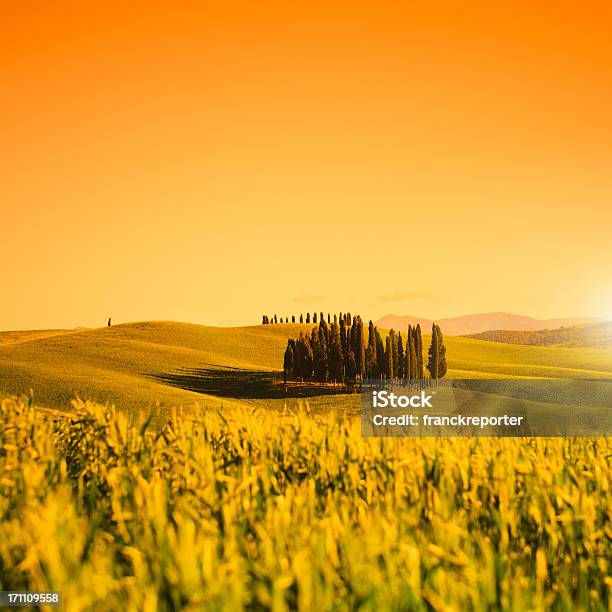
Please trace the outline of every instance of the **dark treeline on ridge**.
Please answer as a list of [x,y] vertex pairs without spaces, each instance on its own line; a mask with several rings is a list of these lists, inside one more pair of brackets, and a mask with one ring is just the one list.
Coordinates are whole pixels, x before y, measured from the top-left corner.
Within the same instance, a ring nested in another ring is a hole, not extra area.
[[[325,321],[325,316],[323,312],[317,313],[312,313],[300,314],[299,316],[295,315],[278,318],[276,314],[271,316],[265,315],[262,316],[262,324],[295,323],[310,324],[311,322],[316,324],[320,321]],[[332,320],[332,316],[328,311],[327,316],[327,323],[331,324]],[[349,325],[350,325],[351,316],[348,312],[347,314],[341,314],[340,317],[348,317]],[[337,315],[333,315],[334,320],[337,320]]]
[[[405,339],[401,333],[391,329],[384,341],[376,326],[370,321],[366,332],[361,316],[352,316],[348,313],[324,317],[322,312],[319,316],[314,315],[313,322],[319,322],[309,333],[300,332],[299,337],[288,341],[283,366],[285,383],[289,377],[296,380],[324,383],[346,383],[366,379],[393,379],[418,382],[425,380],[422,337],[420,325],[409,326]],[[432,328],[432,339],[426,366],[432,379],[442,378],[446,372],[446,350],[440,328],[436,324]],[[305,322],[311,322],[308,314]]]

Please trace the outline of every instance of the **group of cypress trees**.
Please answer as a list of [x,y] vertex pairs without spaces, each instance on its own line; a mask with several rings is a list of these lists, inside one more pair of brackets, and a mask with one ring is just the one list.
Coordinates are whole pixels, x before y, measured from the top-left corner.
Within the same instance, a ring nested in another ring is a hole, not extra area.
[[[262,317],[262,324],[294,323],[296,322],[310,324],[311,322],[315,324],[319,321],[324,321],[325,317],[323,312],[320,312],[318,316],[316,312],[311,315],[310,313],[306,313],[306,315],[300,314],[298,319],[295,314],[291,316],[291,322],[289,316],[278,318],[276,314],[272,316],[264,315]],[[338,315],[334,315],[332,319],[337,320],[349,317],[348,318],[348,325],[351,325],[351,317],[350,313],[341,313]],[[328,311],[327,316],[327,323],[331,325],[332,321],[331,315]]]
[[[301,332],[297,340],[289,339],[284,358],[284,370],[285,380],[290,376],[308,381],[327,382],[343,382],[363,377],[365,370],[365,348],[362,319],[358,316],[353,317],[348,313],[333,316],[333,322],[328,314],[329,324],[321,312],[318,326],[314,327],[309,335]],[[315,313],[313,321],[317,318]]]
[[372,325],[374,335],[376,339],[376,345],[377,359],[372,378],[398,379],[412,381],[419,381],[424,379],[423,345],[420,324],[413,327],[409,325],[406,338],[405,345],[401,333],[391,329],[385,341],[385,347],[383,351],[381,337],[376,327]]
[[[334,315],[332,323],[328,323],[321,313],[318,326],[314,327],[309,335],[301,332],[298,338],[289,340],[285,351],[283,368],[285,381],[290,377],[307,381],[342,383],[364,379],[394,379],[417,382],[424,380],[423,344],[420,325],[409,326],[405,344],[401,334],[391,329],[384,343],[375,325],[370,320],[366,339],[363,322],[360,316],[353,317],[349,314]],[[427,367],[433,378],[442,377],[446,372],[446,353],[440,328],[434,325]]]

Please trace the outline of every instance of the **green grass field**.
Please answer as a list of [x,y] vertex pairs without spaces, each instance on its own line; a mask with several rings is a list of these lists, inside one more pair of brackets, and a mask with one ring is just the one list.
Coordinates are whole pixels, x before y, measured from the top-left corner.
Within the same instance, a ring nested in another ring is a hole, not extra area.
[[[287,339],[311,329],[311,325],[289,324],[225,328],[170,322],[140,322],[96,329],[7,332],[0,334],[0,393],[19,394],[33,390],[37,404],[68,408],[72,399],[76,396],[104,403],[114,403],[126,409],[144,411],[160,403],[162,407],[199,404],[219,407],[239,404],[239,400],[197,393],[166,384],[154,376],[179,372],[186,369],[227,367],[251,370],[280,371]],[[612,349],[541,347],[504,344],[459,337],[446,337],[450,378],[491,377],[540,377],[594,379],[612,379]],[[310,402],[314,405],[339,408],[347,404],[346,396],[327,396]],[[279,401],[265,401],[275,408]],[[429,337],[424,335],[424,345],[428,345]]]

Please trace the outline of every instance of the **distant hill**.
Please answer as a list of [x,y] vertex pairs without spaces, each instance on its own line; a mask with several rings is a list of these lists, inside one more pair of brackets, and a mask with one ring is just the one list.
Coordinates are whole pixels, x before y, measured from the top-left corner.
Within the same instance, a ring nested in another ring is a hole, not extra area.
[[[547,319],[537,319],[532,317],[500,312],[459,316],[435,320],[445,335],[469,335],[491,330],[528,331],[532,331],[599,322],[600,319],[589,317],[578,317]],[[401,331],[407,328],[408,324],[415,325],[420,323],[422,329],[430,329],[434,320],[410,315],[401,315],[387,314],[375,323],[380,327],[386,329],[394,328]]]
[[525,345],[538,346],[590,347],[608,348],[612,347],[612,321],[598,323],[532,331],[493,330],[467,335],[471,338],[496,342]]

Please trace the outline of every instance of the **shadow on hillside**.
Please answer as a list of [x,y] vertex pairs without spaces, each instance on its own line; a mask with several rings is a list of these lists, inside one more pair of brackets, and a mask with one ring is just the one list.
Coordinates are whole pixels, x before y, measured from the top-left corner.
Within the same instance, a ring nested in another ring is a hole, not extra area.
[[163,373],[151,375],[152,378],[169,385],[198,393],[229,398],[242,399],[279,399],[312,397],[324,395],[352,393],[348,388],[291,382],[285,385],[281,373],[273,371],[258,371],[235,368],[216,369],[212,368],[197,368],[195,369],[182,369],[175,373]]

